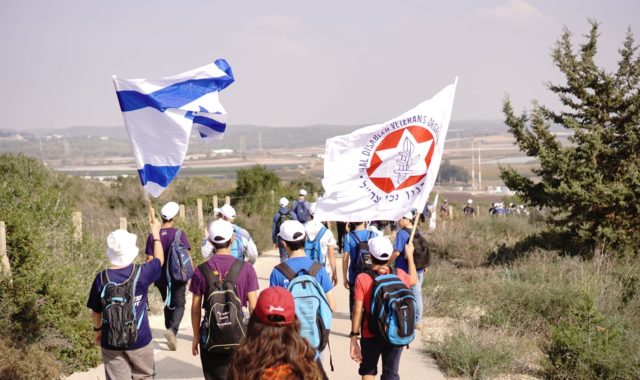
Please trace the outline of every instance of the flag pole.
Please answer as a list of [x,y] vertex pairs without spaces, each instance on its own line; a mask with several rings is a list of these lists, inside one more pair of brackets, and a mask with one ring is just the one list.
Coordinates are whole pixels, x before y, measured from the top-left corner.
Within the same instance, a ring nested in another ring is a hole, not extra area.
[[419,216],[420,214],[417,210],[415,215],[413,223],[413,227],[409,240],[408,239],[409,244],[413,244],[413,240],[416,232],[419,220]]
[[[152,202],[147,191],[145,190],[143,184],[142,186],[142,182],[140,182],[140,184],[147,207],[147,212],[150,223],[151,222],[156,219],[155,218],[155,210],[152,205]],[[113,82],[116,93],[117,95],[118,91],[118,88],[116,82],[117,76],[114,74],[112,77]],[[126,122],[125,124],[125,129],[126,127]]]

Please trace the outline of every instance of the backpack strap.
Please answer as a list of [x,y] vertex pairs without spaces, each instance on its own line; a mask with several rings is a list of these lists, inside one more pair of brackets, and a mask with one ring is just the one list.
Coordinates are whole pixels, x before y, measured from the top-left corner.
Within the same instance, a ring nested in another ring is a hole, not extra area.
[[357,236],[355,232],[354,230],[354,232],[350,232],[350,235],[355,239],[356,243],[356,245],[360,244],[361,242],[361,241]]
[[244,265],[244,261],[238,260],[236,260],[232,265],[228,273],[225,275],[224,280],[225,284],[226,282],[235,284],[241,270]]
[[[132,304],[134,320],[135,322],[136,316],[136,307],[135,303],[136,291],[137,284],[142,270],[142,266],[138,264],[134,264],[134,267],[132,271],[132,276],[135,272],[135,276],[132,285],[132,298],[133,296]],[[145,311],[144,308],[138,320],[136,328],[139,330],[144,316]]]
[[365,273],[368,274],[375,282],[376,277],[380,274],[378,272],[372,269],[368,269],[361,273]]
[[315,239],[314,238],[314,242],[317,241],[321,240],[321,239],[325,233],[326,233],[327,229],[326,227],[322,226]]
[[289,281],[292,281],[296,276],[296,274],[289,265],[285,262],[282,262],[276,266],[275,269],[279,270]]
[[[170,306],[171,302],[172,290],[172,285],[170,271],[170,260],[167,260],[167,258],[165,255],[165,262],[167,263],[166,267],[167,289],[167,296],[165,301],[165,305],[168,309],[172,310],[176,309]],[[174,247],[180,244],[181,240],[180,241],[181,235],[181,230],[177,229],[170,247]]]
[[206,281],[209,286],[209,293],[214,289],[220,289],[221,287],[220,280],[219,276],[213,273],[213,272],[206,261],[198,266]]
[[309,268],[307,272],[310,276],[315,277],[319,271],[323,268],[322,264],[316,261],[314,261],[310,268]]

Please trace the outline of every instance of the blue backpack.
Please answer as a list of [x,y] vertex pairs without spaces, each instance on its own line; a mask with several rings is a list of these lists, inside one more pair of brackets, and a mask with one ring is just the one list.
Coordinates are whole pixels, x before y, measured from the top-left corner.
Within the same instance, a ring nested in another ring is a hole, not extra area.
[[244,261],[244,257],[245,249],[244,245],[242,243],[241,230],[238,226],[234,225],[234,233],[235,239],[230,248],[231,254],[234,257],[239,260]]
[[190,256],[188,250],[182,242],[181,238],[182,230],[177,230],[167,254],[167,278],[170,284],[171,280],[183,282],[187,282],[192,277],[194,272],[193,269]]
[[391,273],[382,275],[373,270],[366,271],[374,280],[372,289],[371,310],[368,321],[370,331],[378,338],[389,344],[396,346],[405,346],[412,342],[415,336],[416,310],[416,299],[412,292],[398,276],[395,267]]
[[295,273],[285,261],[275,267],[289,280],[288,289],[292,295],[295,301],[296,314],[301,326],[300,335],[307,339],[311,346],[320,353],[325,348],[328,343],[332,320],[332,312],[325,293],[322,287],[318,282],[315,276],[322,269],[322,265],[315,261],[309,269]]
[[304,201],[303,202],[299,202],[296,200],[293,205],[292,210],[296,216],[298,221],[304,224],[307,220],[309,216],[309,209],[308,202]]
[[321,239],[328,228],[323,226],[318,233],[314,240],[310,240],[307,238],[304,249],[307,256],[312,260],[316,261],[321,264],[325,265],[321,244]]
[[166,267],[167,289],[167,296],[165,304],[170,310],[172,282],[174,281],[181,282],[186,282],[193,277],[194,272],[189,253],[187,249],[182,242],[181,237],[182,230],[177,229],[174,238],[169,248],[166,258],[167,263]]

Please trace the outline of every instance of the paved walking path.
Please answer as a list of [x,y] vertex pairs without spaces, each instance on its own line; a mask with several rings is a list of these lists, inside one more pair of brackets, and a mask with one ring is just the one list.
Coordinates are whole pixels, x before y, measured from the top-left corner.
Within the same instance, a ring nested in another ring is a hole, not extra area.
[[[163,315],[150,316],[150,322],[153,334],[156,365],[156,379],[203,379],[199,357],[194,357],[191,353],[192,331],[190,319],[190,295],[188,295],[185,313],[178,335],[178,347],[176,352],[168,350],[163,336],[164,330]],[[350,324],[348,308],[348,291],[340,284],[334,289],[337,306],[337,310],[334,314],[333,326],[330,340],[335,371],[328,373],[330,379],[344,380],[349,379],[359,379],[358,371],[358,364],[350,359],[349,350],[349,340]],[[444,379],[443,375],[430,357],[422,352],[421,337],[418,333],[409,350],[404,350],[401,358],[400,371],[400,377],[404,380],[435,380]],[[261,289],[268,287],[268,281],[272,268],[279,263],[278,251],[269,251],[259,257],[255,265]],[[100,366],[89,371],[81,373],[75,373],[66,379],[73,380],[105,379],[104,372],[104,366]],[[337,260],[339,274],[341,279],[341,260]]]

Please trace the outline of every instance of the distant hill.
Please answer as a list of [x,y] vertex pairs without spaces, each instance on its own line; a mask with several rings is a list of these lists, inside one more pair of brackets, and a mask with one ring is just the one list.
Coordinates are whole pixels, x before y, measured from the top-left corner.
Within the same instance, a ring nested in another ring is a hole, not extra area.
[[[0,141],[0,152],[21,152],[45,159],[80,157],[129,156],[130,150],[125,126],[107,127],[74,126],[69,128],[49,130],[43,129],[29,131],[29,133],[20,132],[27,141]],[[323,145],[328,138],[349,133],[363,126],[325,125],[318,125],[299,127],[274,127],[251,125],[229,125],[223,140],[216,140],[205,143],[201,142],[197,133],[192,133],[193,144],[189,147],[190,154],[208,153],[213,149],[228,149],[239,150],[242,138],[247,152],[261,148],[266,150],[291,147],[296,148]],[[449,128],[448,139],[455,139],[508,133],[503,121],[453,121]],[[8,137],[19,132],[8,130],[0,130],[0,136]]]

